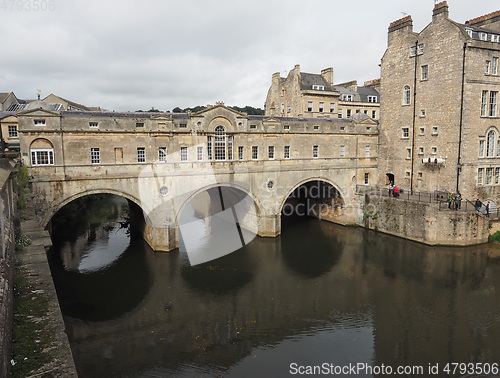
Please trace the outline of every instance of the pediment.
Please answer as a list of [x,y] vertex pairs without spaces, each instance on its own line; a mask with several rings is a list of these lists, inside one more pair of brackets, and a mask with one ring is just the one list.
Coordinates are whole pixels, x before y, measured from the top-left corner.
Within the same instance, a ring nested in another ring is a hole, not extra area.
[[173,117],[162,114],[159,114],[161,115],[155,115],[151,117],[151,120],[164,121],[168,121],[173,119],[171,118]]
[[237,117],[242,117],[247,118],[247,114],[237,111],[233,109],[229,108],[223,104],[217,104],[217,105],[209,107],[205,109],[198,112],[192,114],[192,117],[210,117],[212,114],[214,117],[219,116],[224,116],[225,113],[227,118],[228,116]]
[[18,121],[17,117],[14,115],[9,115],[2,118],[1,119],[2,123],[17,123]]
[[17,116],[51,116],[60,117],[61,115],[59,112],[55,111],[50,111],[45,109],[39,108],[35,108],[37,109],[33,109],[21,111],[17,113]]
[[378,124],[378,121],[375,120],[371,118],[365,118],[363,119],[353,119],[352,121],[356,124],[360,124],[365,125],[374,126]]

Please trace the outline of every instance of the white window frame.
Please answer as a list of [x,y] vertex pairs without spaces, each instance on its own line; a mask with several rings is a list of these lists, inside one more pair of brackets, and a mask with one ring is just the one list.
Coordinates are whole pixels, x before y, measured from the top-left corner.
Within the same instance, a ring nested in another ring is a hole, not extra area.
[[180,161],[183,162],[187,162],[188,160],[188,147],[184,146],[180,147]]
[[377,103],[378,98],[377,96],[373,96],[371,95],[367,97],[369,103]]
[[164,163],[167,162],[167,148],[165,147],[159,147],[158,152],[158,160],[160,163]]
[[100,149],[98,148],[91,148],[90,150],[91,164],[94,165],[96,164],[100,164]]
[[422,65],[421,68],[421,80],[423,81],[428,80],[428,65]]
[[46,120],[44,119],[34,119],[33,122],[34,122],[34,126],[46,126]]
[[496,117],[497,115],[497,109],[498,95],[498,91],[490,91],[489,112],[489,116],[492,117]]
[[243,160],[243,156],[244,148],[243,146],[238,146],[238,158],[239,160]]
[[483,185],[484,168],[478,168],[477,177],[477,185]]
[[313,103],[312,101],[308,101],[307,113],[308,112],[313,112]]
[[92,128],[97,128],[99,127],[99,123],[95,121],[90,121],[89,123],[89,127]]
[[408,127],[404,127],[403,129],[402,127],[402,138],[405,139],[409,139],[409,129]]
[[482,91],[481,100],[481,117],[485,117],[488,116],[488,101],[489,97],[487,89]]
[[312,157],[314,158],[318,158],[319,156],[319,147],[318,145],[314,145],[313,148]]
[[8,138],[11,139],[18,139],[19,136],[18,131],[17,125],[8,125]]
[[252,160],[258,160],[258,146],[252,146]]
[[485,74],[489,75],[491,70],[491,62],[490,60],[486,60],[485,63]]
[[324,112],[324,102],[319,102],[319,112],[322,113]]
[[403,89],[403,94],[402,105],[410,105],[411,103],[411,88],[409,85],[405,85]]
[[496,153],[495,144],[497,138],[496,134],[494,130],[490,130],[487,134],[486,141],[486,157],[491,158],[495,157],[495,151]]
[[274,160],[274,156],[275,150],[274,145],[270,145],[269,147],[268,145],[268,157],[270,160]]
[[285,145],[284,148],[284,159],[290,159],[290,147],[289,145]]
[[201,146],[197,146],[197,161],[203,161],[203,147]]
[[370,147],[371,146],[367,145],[365,147],[365,157],[370,157]]
[[145,147],[137,147],[137,162],[140,163],[145,163],[146,161],[146,152]]
[[498,57],[492,57],[492,61],[491,72],[492,75],[498,75]]
[[376,110],[372,110],[372,119],[376,119]]
[[340,145],[340,154],[339,152],[340,157],[345,157],[345,145]]
[[364,183],[365,185],[369,185],[369,173],[365,173],[364,176]]
[[483,158],[484,157],[485,147],[485,140],[483,139],[481,140],[479,140],[479,147],[478,156],[479,158]]
[[[45,148],[43,149],[30,149],[31,166],[41,166],[54,165],[54,153],[53,148]],[[47,153],[47,163],[43,163],[41,157],[42,156],[38,154],[42,154],[43,153]]]
[[485,173],[485,185],[491,185],[493,182],[493,177],[494,169],[491,167],[487,167]]

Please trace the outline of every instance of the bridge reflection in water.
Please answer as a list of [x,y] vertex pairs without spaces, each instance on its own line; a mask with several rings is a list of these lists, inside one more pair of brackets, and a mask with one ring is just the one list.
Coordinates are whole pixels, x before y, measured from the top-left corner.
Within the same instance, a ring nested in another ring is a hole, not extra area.
[[[489,257],[486,247],[462,248],[434,248],[356,228],[348,228],[313,219],[295,220],[283,225],[283,235],[276,239],[257,238],[236,252],[211,262],[192,267],[183,251],[168,253],[153,253],[142,240],[132,237],[129,244],[113,263],[100,270],[84,271],[73,268],[86,259],[78,250],[89,246],[95,238],[108,241],[108,249],[123,248],[123,244],[112,245],[112,233],[126,230],[109,227],[122,219],[117,211],[103,224],[91,226],[100,232],[85,231],[77,237],[54,233],[55,247],[49,256],[79,374],[83,377],[106,376],[210,375],[247,376],[283,376],[288,374],[290,363],[313,365],[325,362],[341,365],[360,362],[376,365],[422,365],[451,362],[497,362],[500,357],[500,300],[500,263]],[[89,224],[81,211],[75,224]],[[112,202],[104,198],[96,208],[103,209]],[[72,226],[66,218],[66,230]]]

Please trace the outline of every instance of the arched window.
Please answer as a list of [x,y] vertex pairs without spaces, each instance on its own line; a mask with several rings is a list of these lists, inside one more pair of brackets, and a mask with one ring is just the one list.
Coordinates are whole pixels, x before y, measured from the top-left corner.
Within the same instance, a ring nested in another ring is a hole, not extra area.
[[222,126],[217,126],[215,129],[214,148],[215,156],[215,160],[225,160],[226,158],[226,132],[224,127]]
[[30,158],[32,166],[47,165],[54,165],[54,156],[53,145],[49,140],[40,138],[33,141],[30,146]]
[[410,88],[407,84],[404,88],[403,93],[403,105],[409,105],[411,101],[411,95]]
[[487,152],[486,156],[489,157],[494,157],[495,155],[495,138],[496,140],[495,132],[492,130],[488,132],[487,139]]

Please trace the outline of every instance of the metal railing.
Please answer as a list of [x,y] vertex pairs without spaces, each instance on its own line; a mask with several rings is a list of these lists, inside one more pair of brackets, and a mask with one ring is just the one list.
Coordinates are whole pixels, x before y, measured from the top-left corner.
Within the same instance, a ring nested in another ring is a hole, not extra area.
[[371,186],[363,185],[356,185],[356,194],[365,194],[383,196],[388,197],[392,197],[412,201],[430,203],[436,203],[442,201],[446,201],[449,193],[439,191],[431,192],[415,191],[411,191],[404,189],[399,189],[399,192],[396,197],[394,196],[394,192],[388,188]]
[[475,203],[471,201],[466,199],[461,201],[439,201],[439,210],[442,211],[450,210],[448,211],[471,212],[477,212],[489,218],[496,219],[500,217],[499,209],[496,207],[486,210],[486,205],[481,202],[481,206],[476,207]]

